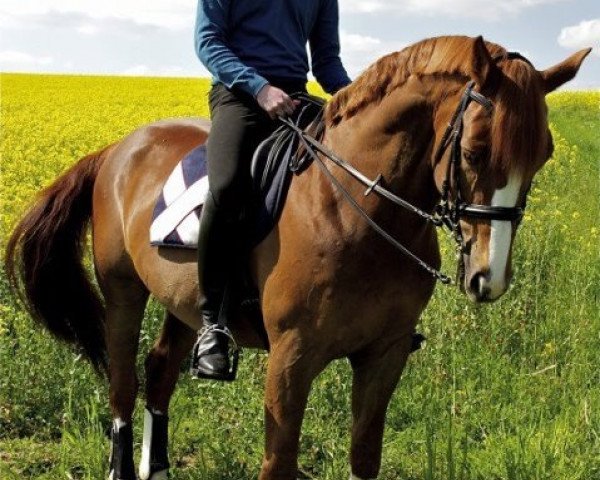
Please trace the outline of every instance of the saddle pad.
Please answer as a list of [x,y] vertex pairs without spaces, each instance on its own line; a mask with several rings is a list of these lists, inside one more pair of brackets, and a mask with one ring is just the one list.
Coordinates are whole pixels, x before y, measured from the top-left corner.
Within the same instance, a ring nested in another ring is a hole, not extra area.
[[[196,249],[199,232],[199,221],[201,209],[209,189],[205,146],[201,145],[192,150],[179,162],[170,175],[165,184],[154,208],[150,230],[150,242],[152,246]],[[253,244],[257,244],[265,238],[275,225],[281,212],[292,173],[288,169],[286,163],[281,162],[270,180],[254,192],[253,198],[249,199],[246,214],[250,240]],[[262,171],[257,169],[256,174],[262,177]]]
[[199,219],[201,208],[209,189],[207,173],[206,152],[206,145],[200,145],[188,153],[175,167],[165,184],[154,208],[150,230],[150,243],[154,246],[160,246],[186,248],[197,248],[197,242],[199,231]]

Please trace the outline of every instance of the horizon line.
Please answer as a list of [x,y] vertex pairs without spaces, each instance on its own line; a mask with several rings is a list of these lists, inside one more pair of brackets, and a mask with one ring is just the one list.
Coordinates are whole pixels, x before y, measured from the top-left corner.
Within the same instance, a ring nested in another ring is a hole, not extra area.
[[[212,77],[202,76],[195,76],[149,75],[137,75],[121,73],[84,73],[62,72],[33,72],[11,71],[4,71],[0,70],[0,77],[3,75],[41,76],[84,77],[122,78],[127,79],[151,79],[174,80],[202,80],[211,81]],[[569,88],[568,84],[562,86],[558,91],[591,92],[600,92],[600,85],[596,86]],[[314,83],[318,84],[317,80],[308,79],[306,83]]]

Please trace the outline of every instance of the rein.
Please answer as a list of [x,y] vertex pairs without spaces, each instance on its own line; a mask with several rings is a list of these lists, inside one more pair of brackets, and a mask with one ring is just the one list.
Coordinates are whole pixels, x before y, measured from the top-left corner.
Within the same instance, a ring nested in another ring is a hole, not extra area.
[[[456,283],[464,278],[464,260],[462,254],[467,251],[459,221],[463,218],[474,218],[486,220],[508,221],[520,223],[523,215],[523,208],[492,206],[466,203],[462,198],[460,190],[460,166],[462,151],[460,144],[463,132],[463,116],[472,100],[480,104],[492,115],[494,105],[488,98],[473,90],[475,82],[470,80],[443,136],[434,158],[436,164],[440,161],[447,149],[451,146],[451,155],[442,187],[441,198],[433,213],[429,213],[408,202],[380,185],[383,177],[380,173],[373,181],[346,161],[338,156],[315,138],[308,134],[295,123],[287,117],[279,117],[280,121],[292,130],[296,135],[306,152],[347,201],[375,232],[433,276],[437,280],[446,285]],[[371,218],[327,167],[317,152],[325,157],[344,170],[351,176],[367,187],[364,197],[374,192],[395,204],[417,215],[437,227],[446,227],[451,233],[456,245],[459,266],[457,281],[425,262],[402,244]]]

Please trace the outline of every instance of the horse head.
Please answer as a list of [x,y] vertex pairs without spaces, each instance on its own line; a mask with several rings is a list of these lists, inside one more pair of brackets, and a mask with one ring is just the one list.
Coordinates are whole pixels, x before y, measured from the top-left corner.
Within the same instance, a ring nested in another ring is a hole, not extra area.
[[511,254],[516,233],[532,180],[552,154],[553,148],[552,137],[548,125],[545,95],[573,78],[591,49],[582,50],[546,71],[537,71],[530,62],[519,54],[509,52],[478,37],[473,42],[469,55],[471,84],[456,93],[462,96],[453,116],[450,111],[457,106],[456,97],[449,97],[447,109],[441,109],[436,128],[437,155],[432,159],[436,186],[440,193],[457,240],[461,245],[462,260],[461,287],[472,301],[479,302],[496,301],[507,289],[512,275]]

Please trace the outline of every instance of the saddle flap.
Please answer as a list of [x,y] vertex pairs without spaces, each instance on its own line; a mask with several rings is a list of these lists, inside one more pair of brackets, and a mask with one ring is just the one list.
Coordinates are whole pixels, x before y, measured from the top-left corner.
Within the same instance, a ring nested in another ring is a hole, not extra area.
[[[306,167],[309,159],[299,147],[299,140],[292,130],[283,125],[271,135],[260,143],[254,153],[251,165],[251,174],[256,192],[263,191],[276,176],[276,172],[283,165],[295,172]],[[291,97],[301,102],[290,119],[300,128],[304,129],[321,124],[324,100],[320,98],[301,93]],[[319,126],[316,130],[320,130]]]

